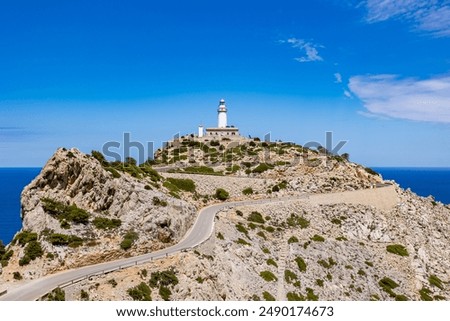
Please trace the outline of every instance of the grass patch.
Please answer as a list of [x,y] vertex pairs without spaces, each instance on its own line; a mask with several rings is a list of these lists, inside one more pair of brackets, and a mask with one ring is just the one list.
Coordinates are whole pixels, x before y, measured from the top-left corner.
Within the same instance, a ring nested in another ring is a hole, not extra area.
[[290,237],[288,240],[288,244],[297,243],[299,242],[298,238],[294,236]]
[[265,240],[267,240],[267,238],[265,234],[263,233],[265,232],[260,231],[256,234]]
[[284,274],[284,278],[286,282],[286,283],[291,284],[296,281],[298,280],[298,279],[297,275],[293,272],[289,270],[285,270]]
[[304,296],[300,294],[293,292],[288,292],[286,296],[286,297],[288,300],[289,301],[294,301],[292,302],[299,301],[304,301],[306,300]]
[[329,269],[330,269],[334,266],[337,265],[337,261],[336,263],[331,257],[327,259],[329,260],[319,260],[317,263],[323,267]]
[[419,294],[422,301],[434,301],[432,295],[431,297],[432,291],[425,287],[420,290],[419,289]]
[[262,163],[252,170],[253,174],[254,173],[260,174],[268,170],[273,168],[273,166],[266,163]]
[[240,232],[244,234],[248,237],[249,237],[248,235],[248,231],[241,223],[237,223],[239,224],[236,224],[236,229]]

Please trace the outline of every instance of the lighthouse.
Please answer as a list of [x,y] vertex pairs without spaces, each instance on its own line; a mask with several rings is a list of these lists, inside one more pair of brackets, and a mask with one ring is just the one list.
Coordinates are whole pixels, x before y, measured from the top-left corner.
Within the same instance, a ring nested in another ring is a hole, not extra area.
[[227,110],[224,99],[221,99],[219,103],[218,112],[218,128],[226,128],[227,126]]
[[227,108],[224,99],[221,99],[217,110],[218,114],[218,123],[217,127],[211,127],[206,129],[204,134],[199,131],[198,137],[200,138],[207,137],[205,138],[217,137],[217,138],[226,136],[228,140],[229,139],[241,139],[241,136],[239,134],[239,129],[232,125],[228,125],[227,118]]

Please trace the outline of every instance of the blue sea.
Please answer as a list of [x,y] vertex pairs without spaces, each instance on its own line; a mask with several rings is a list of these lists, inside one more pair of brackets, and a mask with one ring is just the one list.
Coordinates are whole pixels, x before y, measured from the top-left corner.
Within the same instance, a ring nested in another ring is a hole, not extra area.
[[[9,243],[16,232],[21,228],[20,207],[20,195],[23,188],[33,180],[40,172],[40,168],[0,168],[0,238],[5,244]],[[450,168],[380,168],[374,167],[373,169],[381,174],[384,179],[394,180],[404,188],[410,188],[419,195],[426,196],[433,195],[437,201],[440,201],[446,204],[450,204]]]
[[23,188],[31,182],[39,173],[41,169],[39,168],[0,168],[0,238],[5,244],[9,243],[16,232],[21,228],[20,207],[20,195]]

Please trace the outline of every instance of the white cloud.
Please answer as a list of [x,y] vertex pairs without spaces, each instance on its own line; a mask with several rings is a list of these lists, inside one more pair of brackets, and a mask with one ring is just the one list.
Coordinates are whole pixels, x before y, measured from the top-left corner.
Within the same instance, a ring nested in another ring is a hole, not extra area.
[[335,83],[342,83],[342,75],[339,73],[335,73],[334,75],[335,79]]
[[294,59],[299,62],[304,62],[323,61],[323,58],[320,56],[317,48],[322,47],[321,45],[314,44],[310,42],[308,42],[302,39],[292,38],[287,39],[289,40],[281,40],[280,43],[286,43],[290,44],[292,48],[295,48],[301,51],[304,55],[305,56],[298,57]]
[[450,3],[448,0],[444,1],[436,0],[367,0],[362,3],[366,6],[367,12],[366,21],[372,23],[394,19],[406,21],[412,24],[414,29],[428,32],[438,37],[450,36]]
[[353,98],[352,94],[347,90],[344,90],[344,96],[346,96],[348,98]]
[[441,76],[423,80],[412,78],[401,78],[396,75],[382,74],[380,75],[358,76],[351,77],[349,83],[349,87],[352,93],[361,100],[369,113],[388,117],[420,121],[450,123],[450,76]]

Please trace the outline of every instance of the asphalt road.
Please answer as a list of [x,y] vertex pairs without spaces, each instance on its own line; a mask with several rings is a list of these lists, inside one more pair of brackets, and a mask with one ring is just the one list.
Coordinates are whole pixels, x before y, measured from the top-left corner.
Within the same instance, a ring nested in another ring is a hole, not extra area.
[[112,271],[144,263],[153,260],[162,258],[182,251],[191,249],[201,244],[210,238],[214,229],[214,217],[222,209],[245,205],[264,204],[296,199],[302,198],[300,197],[288,197],[284,198],[270,199],[252,201],[230,202],[213,205],[200,210],[195,223],[180,242],[168,248],[158,251],[134,257],[84,267],[65,271],[43,277],[39,279],[33,280],[17,288],[9,290],[7,294],[0,297],[0,301],[31,301],[36,300],[54,289],[92,276],[99,275]]

